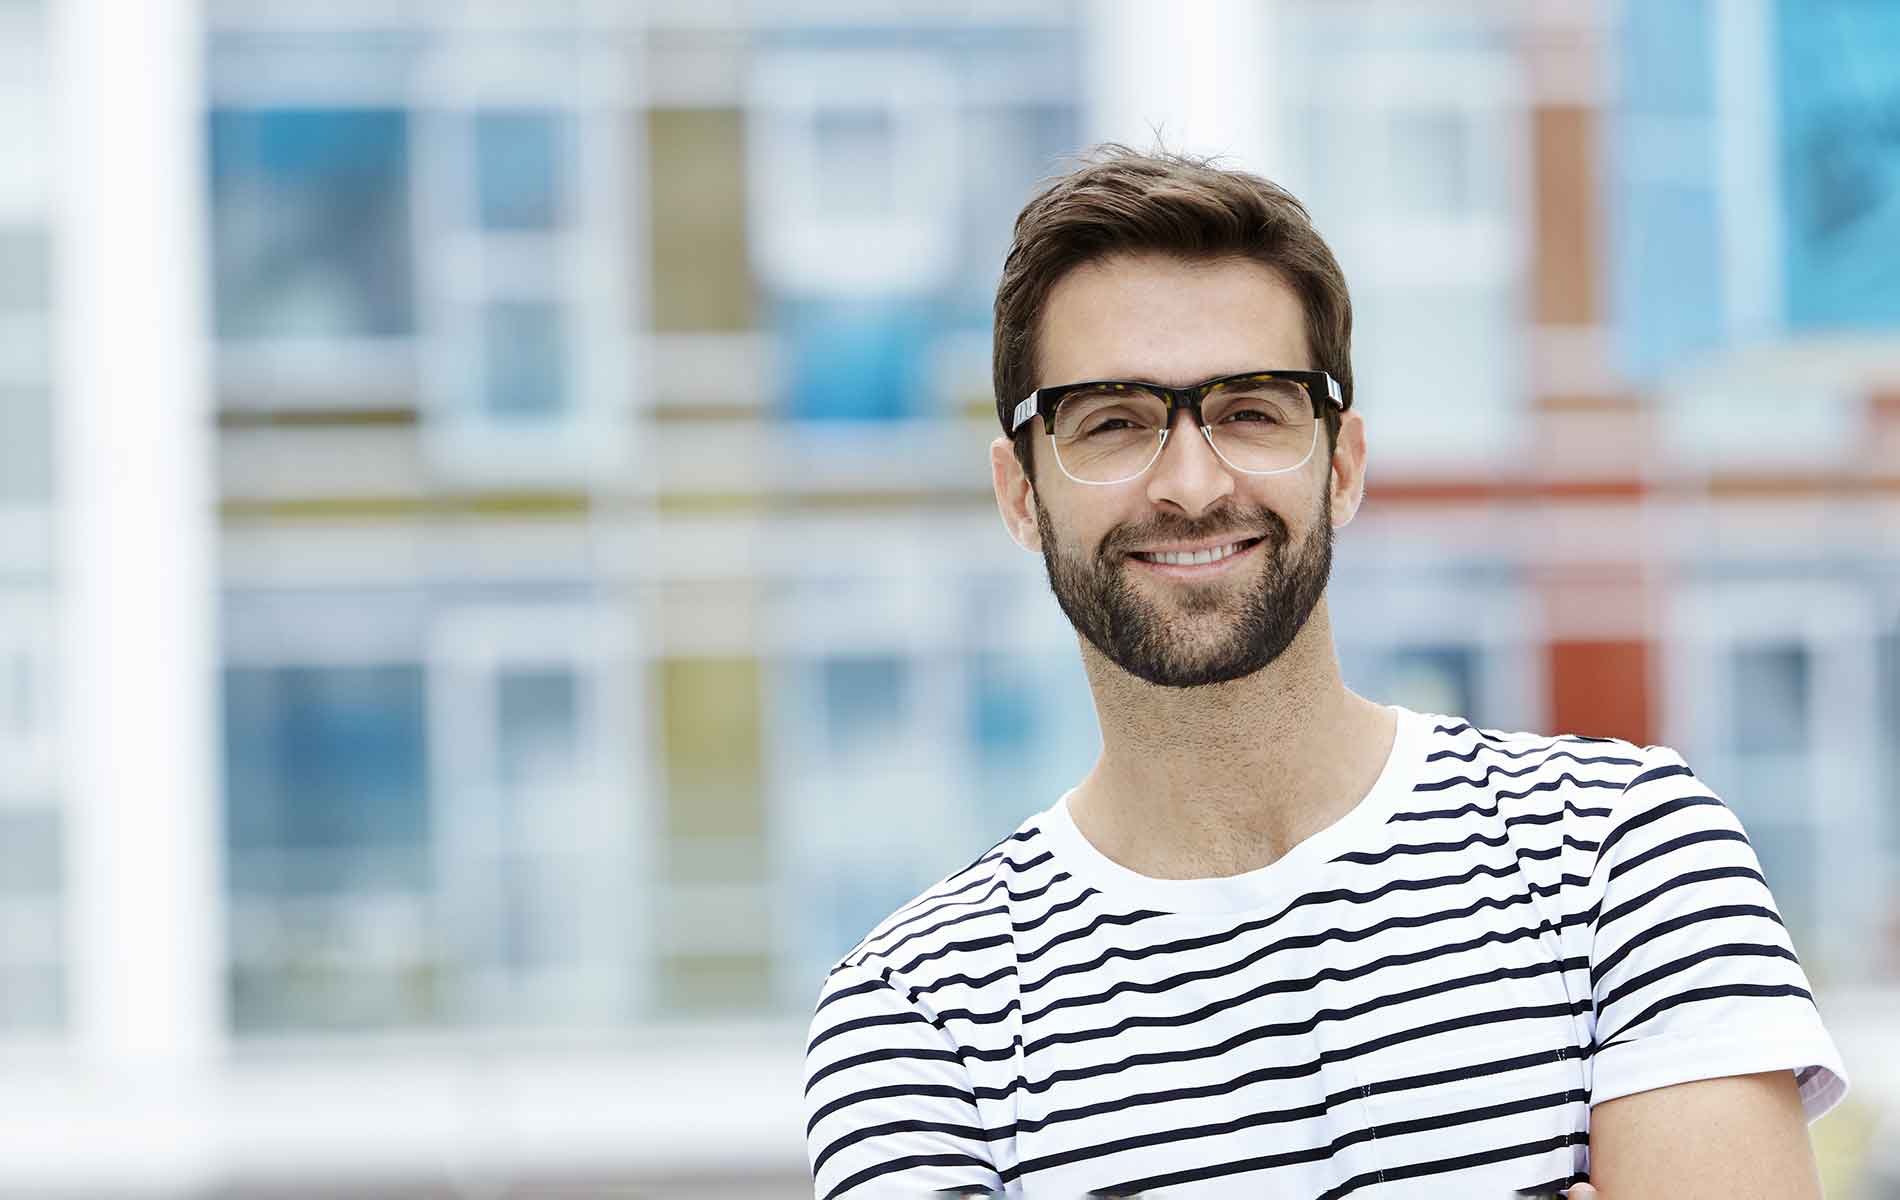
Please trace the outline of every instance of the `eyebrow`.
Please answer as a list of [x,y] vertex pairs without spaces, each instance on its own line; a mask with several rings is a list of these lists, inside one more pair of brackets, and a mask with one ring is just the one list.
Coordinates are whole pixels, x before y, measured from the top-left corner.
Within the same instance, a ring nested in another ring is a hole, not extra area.
[[1210,372],[1190,377],[1184,377],[1179,384],[1137,372],[1105,373],[1072,376],[1075,382],[1093,381],[1143,383],[1169,387],[1183,388],[1192,387],[1212,379],[1267,370],[1299,370],[1308,369],[1285,364],[1263,365],[1258,363]]

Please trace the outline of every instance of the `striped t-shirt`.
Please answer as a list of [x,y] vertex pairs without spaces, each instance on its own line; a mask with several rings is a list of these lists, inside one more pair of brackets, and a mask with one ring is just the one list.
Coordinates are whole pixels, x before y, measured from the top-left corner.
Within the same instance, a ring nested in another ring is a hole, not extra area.
[[1160,881],[1106,859],[1077,831],[1063,799],[883,921],[824,980],[807,1048],[808,1149],[817,1197],[905,1196],[944,1191],[1067,1199],[1089,1196],[1484,1197],[1547,1194],[1588,1178],[1591,1103],[1695,1079],[1792,1068],[1810,1122],[1842,1099],[1848,1080],[1740,823],[1672,750],[1607,739],[1497,732],[1397,707],[1398,735],[1378,782],[1352,811],[1266,867],[1226,878]]

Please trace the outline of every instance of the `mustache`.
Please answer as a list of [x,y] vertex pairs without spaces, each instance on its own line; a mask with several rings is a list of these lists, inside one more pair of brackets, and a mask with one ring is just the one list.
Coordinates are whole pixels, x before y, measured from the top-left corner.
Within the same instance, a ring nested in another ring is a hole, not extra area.
[[1284,544],[1288,537],[1287,526],[1278,515],[1263,507],[1247,509],[1226,509],[1194,519],[1158,514],[1142,521],[1117,526],[1104,536],[1097,555],[1102,558],[1125,557],[1144,546],[1163,541],[1190,541],[1206,539],[1218,535],[1231,535],[1235,541],[1269,537],[1277,544]]

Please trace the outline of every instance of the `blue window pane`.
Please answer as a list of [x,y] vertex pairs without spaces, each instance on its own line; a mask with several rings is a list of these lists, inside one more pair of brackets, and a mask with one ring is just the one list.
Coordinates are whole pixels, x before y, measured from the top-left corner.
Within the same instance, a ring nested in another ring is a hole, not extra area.
[[420,850],[428,838],[423,671],[416,666],[346,667],[227,668],[224,701],[228,841],[235,858],[251,850]]
[[1093,709],[1087,702],[1087,682],[1078,659],[1072,654],[1010,654],[984,652],[968,658],[967,736],[975,793],[970,799],[976,829],[990,841],[1035,811],[1045,808],[1087,773],[1101,746]]
[[1789,324],[1797,328],[1900,326],[1900,267],[1893,250],[1900,242],[1900,142],[1893,114],[1900,111],[1900,75],[1892,67],[1900,58],[1900,9],[1882,0],[1781,0],[1774,23],[1778,72],[1775,82],[1781,129],[1780,157]]
[[0,896],[40,896],[61,891],[63,874],[62,828],[59,811],[36,807],[11,811],[0,807]]
[[1037,696],[1033,683],[1021,671],[1013,670],[1000,656],[984,655],[971,662],[971,740],[984,757],[1012,755],[1030,749],[1038,726]]
[[497,677],[497,710],[496,731],[500,778],[505,787],[512,789],[571,778],[577,755],[578,686],[573,672],[565,669],[504,671]]
[[53,486],[52,464],[53,444],[51,404],[49,395],[44,388],[12,386],[0,383],[0,504],[20,503],[43,504],[51,498]]
[[904,684],[905,664],[894,657],[851,657],[826,660],[822,669],[827,738],[833,754],[844,754],[886,743],[905,720]]
[[210,116],[211,202],[217,331],[224,338],[387,336],[410,334],[414,326],[408,173],[408,121],[400,110],[215,109]]
[[782,318],[790,350],[789,394],[785,398],[791,415],[803,419],[873,421],[902,419],[928,409],[922,372],[935,325],[920,306],[895,302],[807,301],[787,306]]
[[1715,158],[1714,89],[1711,13],[1701,0],[1682,3],[1627,5],[1619,43],[1625,86],[1612,117],[1609,192],[1614,327],[1620,365],[1635,374],[1656,372],[1683,358],[1721,345],[1725,333],[1718,163]]
[[556,304],[508,301],[489,304],[484,311],[483,350],[485,371],[484,408],[489,415],[503,419],[545,419],[561,415],[567,407],[567,367],[563,315]]
[[493,110],[476,113],[474,124],[479,221],[483,227],[498,230],[534,230],[554,228],[561,223],[562,203],[561,173],[565,127],[563,121],[554,113],[537,110]]
[[1478,713],[1475,680],[1476,665],[1474,652],[1466,647],[1408,647],[1393,653],[1388,668],[1388,685],[1383,691],[1384,699],[1418,711],[1433,712],[1482,720],[1482,715]]
[[1809,654],[1798,644],[1740,649],[1734,654],[1731,709],[1734,715],[1733,746],[1744,754],[1805,753],[1808,742],[1809,684]]
[[1876,642],[1876,661],[1879,674],[1880,705],[1876,736],[1878,745],[1884,746],[1886,758],[1884,788],[1881,794],[1883,843],[1891,855],[1900,858],[1900,627],[1883,634]]

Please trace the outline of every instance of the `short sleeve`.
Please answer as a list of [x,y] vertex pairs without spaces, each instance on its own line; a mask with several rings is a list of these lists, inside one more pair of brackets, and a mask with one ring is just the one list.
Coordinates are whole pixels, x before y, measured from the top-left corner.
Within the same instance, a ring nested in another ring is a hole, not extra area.
[[1785,1069],[1794,1071],[1809,1123],[1835,1107],[1849,1086],[1838,1050],[1824,1027],[1809,985],[1750,843],[1736,815],[1693,774],[1679,754],[1665,747],[1647,747],[1642,768],[1620,794],[1597,852],[1589,886],[1597,896],[1591,927],[1590,967],[1595,1016],[1591,1103],[1688,1081]]
[[967,1071],[952,1039],[880,972],[867,967],[840,967],[827,978],[814,1015],[806,1057],[807,1153],[818,1199],[936,1193],[986,1195],[1002,1189]]

